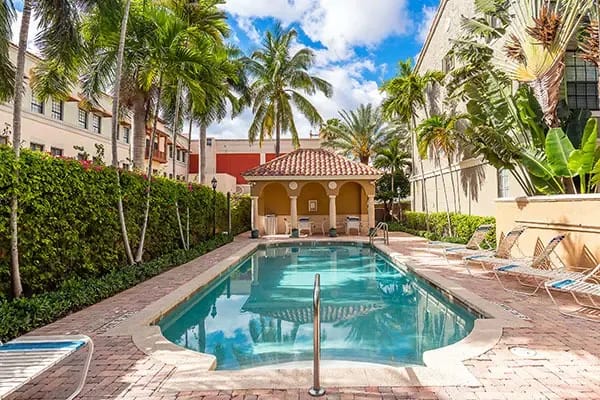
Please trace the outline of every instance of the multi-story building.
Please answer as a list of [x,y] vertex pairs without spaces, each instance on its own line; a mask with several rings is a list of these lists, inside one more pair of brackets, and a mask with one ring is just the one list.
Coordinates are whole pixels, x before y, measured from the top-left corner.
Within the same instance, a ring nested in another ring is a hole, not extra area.
[[[414,172],[411,178],[413,209],[417,211],[425,211],[425,196],[430,212],[446,212],[446,204],[442,187],[442,173],[448,192],[450,211],[457,210],[463,213],[477,215],[493,215],[495,211],[495,199],[500,198],[521,196],[525,194],[509,171],[496,169],[480,158],[474,158],[464,155],[457,159],[450,165],[445,161],[441,160],[441,167],[430,159],[421,160],[416,147],[413,151],[413,162]],[[416,70],[421,74],[431,70],[450,72],[455,66],[455,60],[446,56],[452,45],[451,40],[459,37],[461,33],[461,16],[472,17],[475,13],[474,0],[441,0],[440,4],[416,64]],[[575,56],[575,51],[567,52],[565,77],[569,104],[572,108],[591,109],[594,116],[600,115],[598,100],[598,73],[595,67]],[[429,109],[442,109],[443,96],[434,94],[429,97]],[[451,175],[457,187],[458,196],[454,197],[451,193]],[[422,113],[418,120],[422,120],[426,117]],[[423,177],[426,181],[423,189]]]
[[[85,152],[91,158],[102,152],[104,161],[108,164],[112,162],[111,149],[111,98],[107,95],[99,96],[99,106],[92,107],[84,103],[77,87],[74,88],[69,98],[64,101],[53,99],[42,102],[35,98],[29,85],[31,71],[41,59],[29,52],[26,55],[26,88],[23,100],[22,129],[22,147],[49,153],[55,156],[82,158]],[[172,176],[172,159],[167,153],[172,141],[171,133],[161,120],[159,120],[153,158],[153,171],[163,176]],[[131,168],[133,135],[130,115],[125,115],[119,123],[118,138],[118,150],[119,166],[126,168]],[[0,144],[10,142],[12,138],[12,103],[0,103]],[[176,166],[176,176],[181,179],[185,176],[187,152],[187,138],[179,135],[177,139]],[[10,45],[9,54],[12,61],[16,62],[17,46]],[[146,157],[147,159],[151,129],[146,129]]]
[[[206,144],[206,181],[210,182],[214,176],[218,183],[218,189],[224,192],[250,193],[250,187],[241,174],[250,169],[263,164],[275,158],[275,140],[265,140],[260,147],[258,143],[250,144],[247,139],[221,139],[208,136]],[[200,162],[199,153],[199,140],[193,140],[191,144],[190,165],[190,180],[199,181]],[[300,147],[305,149],[312,148],[319,148],[322,142],[319,138],[300,139]],[[291,139],[281,139],[281,155],[289,153],[295,149]]]

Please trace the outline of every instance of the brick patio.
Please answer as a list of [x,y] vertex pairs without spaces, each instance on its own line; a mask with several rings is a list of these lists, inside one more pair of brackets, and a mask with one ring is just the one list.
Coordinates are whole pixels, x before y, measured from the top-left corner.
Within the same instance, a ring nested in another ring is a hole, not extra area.
[[[429,252],[424,240],[402,234],[392,234],[390,247],[412,258],[482,297],[516,311],[531,320],[530,327],[515,329],[506,329],[500,342],[490,351],[464,363],[482,385],[475,387],[401,387],[327,388],[327,399],[509,399],[600,399],[600,324],[561,316],[544,293],[531,297],[510,294],[502,290],[496,282],[480,277],[470,277],[463,268],[455,265],[449,266],[444,259]],[[312,398],[303,390],[250,390],[172,393],[160,388],[176,368],[156,361],[137,349],[129,336],[105,336],[106,332],[138,311],[180,286],[248,243],[249,239],[241,235],[233,243],[152,279],[102,302],[35,331],[36,335],[82,333],[92,337],[97,346],[87,383],[79,399],[154,399],[158,400],[191,399],[219,400],[238,399],[254,400],[283,399],[297,400]],[[64,399],[75,387],[85,352],[80,352],[13,394],[7,399]],[[515,345],[536,351],[534,356],[516,356],[509,349]]]

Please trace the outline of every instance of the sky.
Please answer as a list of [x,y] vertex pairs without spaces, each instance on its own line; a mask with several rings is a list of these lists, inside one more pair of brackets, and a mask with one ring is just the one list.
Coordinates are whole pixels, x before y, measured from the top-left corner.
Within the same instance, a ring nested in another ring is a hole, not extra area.
[[[352,110],[361,104],[380,104],[382,97],[379,88],[381,83],[395,74],[397,62],[409,58],[417,59],[440,0],[228,0],[222,7],[226,11],[232,34],[229,40],[248,54],[259,47],[265,32],[279,22],[286,28],[294,28],[299,33],[295,48],[308,47],[315,52],[315,63],[310,73],[325,79],[332,84],[334,93],[331,99],[319,94],[310,97],[311,102],[316,106],[324,120],[335,117],[340,110]],[[224,138],[246,138],[248,129],[253,117],[251,111],[247,110],[234,119],[228,118],[211,126],[208,131],[209,136]],[[300,137],[308,137],[311,132],[318,133],[318,127],[312,128],[307,120],[296,111],[295,118]],[[13,26],[13,38],[16,43],[20,24],[20,12]],[[33,50],[33,39],[37,30],[35,21],[31,24],[29,48]],[[17,9],[22,9],[22,0],[14,0]]]

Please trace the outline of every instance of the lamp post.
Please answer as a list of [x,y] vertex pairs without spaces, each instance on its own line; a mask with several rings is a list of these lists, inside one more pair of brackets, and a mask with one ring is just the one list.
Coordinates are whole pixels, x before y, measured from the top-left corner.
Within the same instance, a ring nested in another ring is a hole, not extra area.
[[214,238],[216,235],[216,194],[217,182],[216,177],[213,177],[212,182],[211,180],[213,191],[213,229],[212,234]]

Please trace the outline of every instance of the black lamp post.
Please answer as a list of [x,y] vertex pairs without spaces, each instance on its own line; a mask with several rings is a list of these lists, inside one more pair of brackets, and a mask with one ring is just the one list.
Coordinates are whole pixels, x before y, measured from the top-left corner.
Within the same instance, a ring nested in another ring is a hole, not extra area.
[[212,182],[211,180],[213,191],[213,229],[212,233],[213,237],[216,236],[216,194],[217,182],[216,177],[213,177]]

